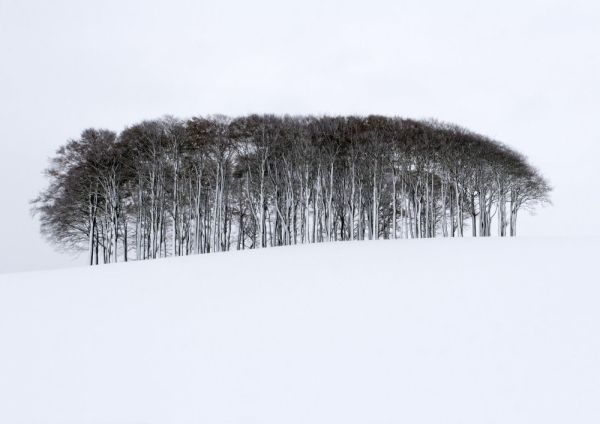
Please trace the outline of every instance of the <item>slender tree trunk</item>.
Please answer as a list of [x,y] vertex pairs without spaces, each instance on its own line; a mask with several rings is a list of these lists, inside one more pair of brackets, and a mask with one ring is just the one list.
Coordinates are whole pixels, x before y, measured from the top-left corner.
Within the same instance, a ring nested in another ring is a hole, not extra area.
[[396,185],[397,179],[395,169],[392,164],[392,173],[393,171],[392,180],[393,189],[392,200],[392,231],[393,235],[392,238],[395,239],[397,238],[397,225],[396,208],[397,210],[396,201],[397,196],[396,193]]
[[377,160],[375,160],[373,175],[373,196],[372,203],[373,201],[372,208],[372,235],[371,239],[377,240],[379,238],[378,217],[377,189],[377,181],[376,177],[377,171]]

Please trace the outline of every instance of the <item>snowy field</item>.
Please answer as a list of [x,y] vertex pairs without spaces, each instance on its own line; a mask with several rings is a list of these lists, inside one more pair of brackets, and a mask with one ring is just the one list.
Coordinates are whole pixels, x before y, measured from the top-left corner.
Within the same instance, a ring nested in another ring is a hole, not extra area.
[[285,424],[506,423],[600,423],[600,238],[551,238],[481,239],[477,238],[334,243],[278,248],[64,270],[0,275],[0,424],[26,423],[163,424],[193,423]]

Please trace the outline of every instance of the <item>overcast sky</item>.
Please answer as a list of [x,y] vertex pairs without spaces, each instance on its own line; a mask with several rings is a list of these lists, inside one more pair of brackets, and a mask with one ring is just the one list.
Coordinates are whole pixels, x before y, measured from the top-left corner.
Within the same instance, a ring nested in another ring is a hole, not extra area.
[[138,121],[170,114],[183,117],[216,113],[235,115],[251,113],[302,114],[381,114],[417,118],[432,117],[464,126],[499,140],[526,154],[555,187],[552,207],[541,209],[536,217],[519,216],[520,235],[600,235],[596,215],[600,206],[600,7],[597,1],[386,1],[345,2],[337,1],[106,1],[0,0],[0,273],[80,265],[86,260],[56,253],[40,237],[38,223],[29,216],[29,202],[46,184],[41,172],[57,148],[89,126],[119,130]]

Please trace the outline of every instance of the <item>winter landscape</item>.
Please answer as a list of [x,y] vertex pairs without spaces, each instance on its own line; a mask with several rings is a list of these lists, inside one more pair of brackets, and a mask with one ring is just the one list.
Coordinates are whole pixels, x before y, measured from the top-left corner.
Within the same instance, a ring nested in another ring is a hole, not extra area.
[[0,281],[0,319],[3,348],[0,352],[0,421],[8,423],[282,423],[508,423],[596,422],[599,418],[600,293],[596,262],[600,248],[597,238],[516,238],[395,240],[329,243],[215,254],[74,269],[4,275]]
[[600,423],[600,288],[596,258],[600,257],[600,232],[594,218],[599,209],[600,101],[599,6],[589,0],[511,1],[495,4],[468,1],[271,2],[161,0],[45,1],[0,3],[0,424],[82,424],[271,423],[361,424]]

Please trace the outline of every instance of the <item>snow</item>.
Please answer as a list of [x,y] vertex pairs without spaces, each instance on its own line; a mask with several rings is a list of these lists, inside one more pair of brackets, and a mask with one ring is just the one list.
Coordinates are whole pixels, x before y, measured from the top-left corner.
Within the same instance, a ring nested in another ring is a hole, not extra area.
[[597,274],[600,238],[443,239],[329,243],[60,270],[0,275],[0,423],[275,423],[279,424],[506,423],[600,423],[600,286]]

